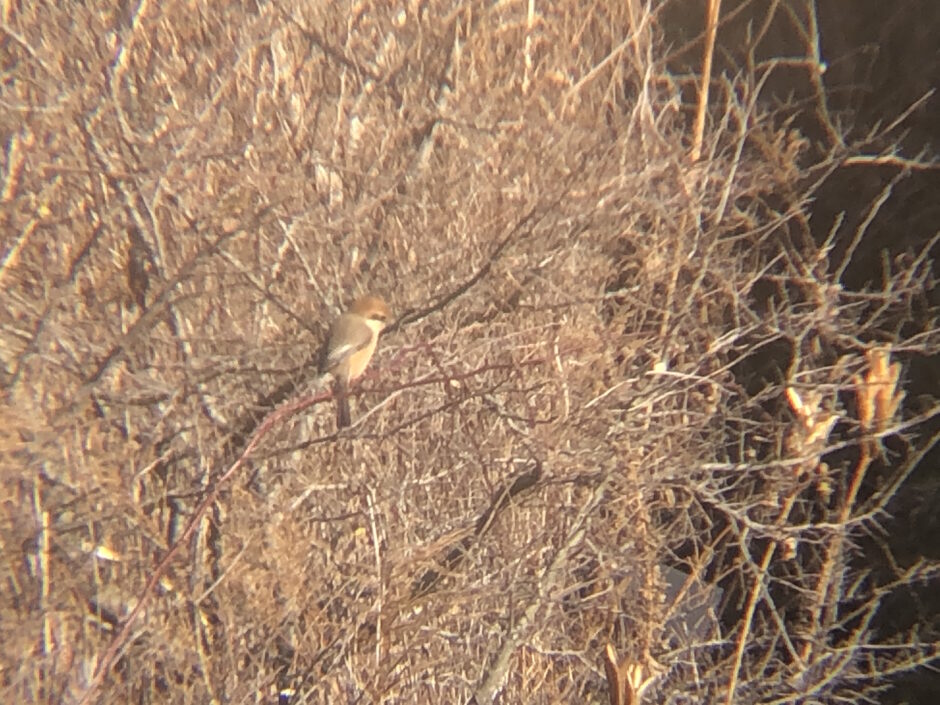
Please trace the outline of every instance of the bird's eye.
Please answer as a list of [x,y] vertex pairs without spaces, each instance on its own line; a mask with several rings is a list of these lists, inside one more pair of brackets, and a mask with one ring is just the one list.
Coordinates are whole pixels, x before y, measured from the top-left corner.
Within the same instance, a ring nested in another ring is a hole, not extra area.
[[384,313],[379,312],[375,312],[370,314],[369,318],[381,322],[385,322],[387,317]]

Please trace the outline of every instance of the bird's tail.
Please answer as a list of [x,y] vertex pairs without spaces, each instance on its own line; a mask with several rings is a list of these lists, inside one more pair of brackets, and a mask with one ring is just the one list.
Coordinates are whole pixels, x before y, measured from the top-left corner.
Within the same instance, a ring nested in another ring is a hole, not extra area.
[[350,407],[348,393],[348,386],[342,378],[338,379],[335,386],[335,392],[337,411],[337,431],[350,426],[351,422]]
[[351,422],[349,400],[345,394],[341,394],[337,396],[337,430],[350,426]]

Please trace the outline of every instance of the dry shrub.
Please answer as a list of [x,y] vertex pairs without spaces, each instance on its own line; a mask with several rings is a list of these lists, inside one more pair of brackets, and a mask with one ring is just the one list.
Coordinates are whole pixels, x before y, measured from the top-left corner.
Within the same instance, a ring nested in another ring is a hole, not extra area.
[[[937,408],[905,410],[899,360],[938,352],[923,292],[933,285],[926,246],[886,265],[880,286],[850,291],[841,276],[898,179],[922,163],[882,157],[897,175],[851,230],[834,223],[831,241],[813,240],[807,208],[827,174],[864,155],[828,121],[829,148],[818,150],[789,121],[807,105],[767,106],[760,93],[770,72],[759,35],[739,73],[715,74],[703,160],[689,164],[687,96],[697,80],[666,69],[659,3],[304,3],[214,5],[173,1],[109,7],[33,3],[5,6],[3,352],[3,693],[10,702],[261,702],[289,688],[294,702],[599,702],[607,697],[603,655],[611,644],[640,699],[662,703],[861,700],[889,675],[929,662],[938,625],[877,639],[868,625],[883,596],[934,574],[932,565],[899,565],[889,580],[876,580],[854,562],[859,538],[877,530],[888,500],[936,438],[918,435]],[[399,314],[354,402],[355,428],[337,438],[331,408],[313,388],[313,357],[328,321],[355,293],[382,294]],[[806,30],[804,65],[814,66],[813,3],[791,3],[788,17]],[[827,121],[823,88],[811,71],[809,109]],[[145,599],[126,631],[121,622]]]

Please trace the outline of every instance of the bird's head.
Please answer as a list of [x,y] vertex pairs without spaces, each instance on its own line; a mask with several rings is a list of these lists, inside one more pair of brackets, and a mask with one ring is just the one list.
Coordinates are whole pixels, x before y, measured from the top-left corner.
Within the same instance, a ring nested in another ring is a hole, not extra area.
[[348,311],[351,313],[363,317],[366,321],[371,323],[370,327],[380,330],[386,326],[389,320],[391,312],[387,304],[381,299],[375,296],[370,295],[366,295],[355,300]]

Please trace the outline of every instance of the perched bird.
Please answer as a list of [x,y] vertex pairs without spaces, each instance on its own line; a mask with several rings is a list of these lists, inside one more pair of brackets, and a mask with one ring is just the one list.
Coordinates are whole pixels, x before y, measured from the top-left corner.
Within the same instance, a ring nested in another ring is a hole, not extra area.
[[340,316],[332,326],[327,343],[323,348],[320,366],[321,374],[331,373],[335,379],[335,392],[337,404],[337,429],[351,425],[348,392],[351,383],[363,374],[375,351],[379,335],[388,322],[390,310],[384,301],[374,296],[363,296],[353,302],[348,311]]

